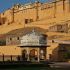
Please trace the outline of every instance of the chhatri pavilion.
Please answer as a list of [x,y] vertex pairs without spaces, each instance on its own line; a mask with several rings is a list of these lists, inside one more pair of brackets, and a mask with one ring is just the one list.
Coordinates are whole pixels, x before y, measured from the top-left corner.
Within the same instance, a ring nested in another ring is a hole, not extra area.
[[33,31],[21,37],[21,42],[20,46],[22,49],[22,60],[31,61],[39,61],[37,62],[41,61],[45,61],[47,57],[46,54],[47,56],[47,50],[46,52],[47,48],[47,36],[43,34],[39,33],[37,33],[34,29]]

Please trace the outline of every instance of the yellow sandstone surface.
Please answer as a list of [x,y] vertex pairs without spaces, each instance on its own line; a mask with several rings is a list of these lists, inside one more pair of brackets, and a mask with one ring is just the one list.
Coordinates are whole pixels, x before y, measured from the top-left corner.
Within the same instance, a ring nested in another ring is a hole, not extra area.
[[[61,1],[57,3],[56,12],[55,11],[53,2],[52,5],[54,7],[47,9],[43,10],[39,9],[38,14],[39,12],[38,17],[39,15],[39,20],[37,21],[35,21],[36,19],[36,9],[32,9],[24,10],[23,12],[23,10],[16,13],[14,15],[14,22],[11,23],[12,19],[13,20],[12,16],[13,16],[11,13],[10,15],[11,9],[10,10],[6,10],[4,13],[4,16],[2,12],[1,14],[1,18],[6,17],[7,20],[6,20],[5,24],[1,25],[0,28],[0,34],[5,34],[13,30],[27,27],[39,27],[45,29],[49,29],[49,27],[54,25],[61,24],[65,24],[67,20],[68,22],[70,19],[69,3],[68,0],[66,0],[64,6],[65,4],[65,8],[63,11],[63,2]],[[14,46],[1,46],[0,49],[0,56],[1,54],[10,55],[10,54],[13,55],[18,55],[19,54],[20,56],[21,52],[21,48]],[[63,40],[70,40],[70,33],[66,33],[54,32],[48,32],[47,30],[46,35],[47,33],[48,37],[55,36],[62,36],[59,38],[56,39]],[[59,45],[57,43],[53,43],[53,45],[51,42],[50,47],[47,48],[47,56],[49,59],[49,54],[50,54],[54,53],[52,51]],[[34,21],[33,22],[26,24],[25,25],[25,21],[24,23],[25,19],[33,19]],[[54,13],[56,17],[54,19]],[[7,24],[10,23],[9,25]],[[69,24],[70,26],[70,23],[68,23]]]

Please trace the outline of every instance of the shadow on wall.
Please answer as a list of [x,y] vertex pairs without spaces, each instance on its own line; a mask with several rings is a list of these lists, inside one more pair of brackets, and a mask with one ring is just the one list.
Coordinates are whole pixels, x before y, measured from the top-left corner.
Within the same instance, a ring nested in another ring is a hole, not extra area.
[[58,45],[60,46],[56,46],[58,47],[53,50],[51,55],[50,56],[50,61],[56,62],[60,61],[58,62],[68,62],[70,59],[70,49],[69,51],[70,48],[69,47],[70,45],[60,44]]
[[49,57],[50,61],[55,62],[59,60],[58,57],[58,47],[56,48],[51,52],[53,53],[49,55]]

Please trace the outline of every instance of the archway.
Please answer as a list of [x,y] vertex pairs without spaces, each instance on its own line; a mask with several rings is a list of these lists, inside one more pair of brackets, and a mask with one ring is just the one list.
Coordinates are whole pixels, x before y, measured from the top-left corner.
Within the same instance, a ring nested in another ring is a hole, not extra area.
[[29,53],[30,57],[30,61],[37,61],[38,59],[38,51],[36,49],[32,49],[31,51],[30,49],[30,55]]
[[25,48],[22,52],[22,59],[23,61],[27,61],[27,50]]
[[43,60],[47,59],[46,58],[46,47],[41,47],[40,50],[40,61]]

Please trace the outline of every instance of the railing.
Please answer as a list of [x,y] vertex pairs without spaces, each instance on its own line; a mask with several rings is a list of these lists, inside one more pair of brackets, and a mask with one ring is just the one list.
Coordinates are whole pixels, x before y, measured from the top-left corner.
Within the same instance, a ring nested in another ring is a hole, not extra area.
[[12,62],[13,61],[20,61],[22,59],[18,59],[22,57],[19,55],[0,55],[0,61],[4,61],[2,62],[7,61],[11,62],[10,61]]
[[66,44],[70,44],[70,41],[66,41],[60,40],[54,40],[54,42],[59,43]]

